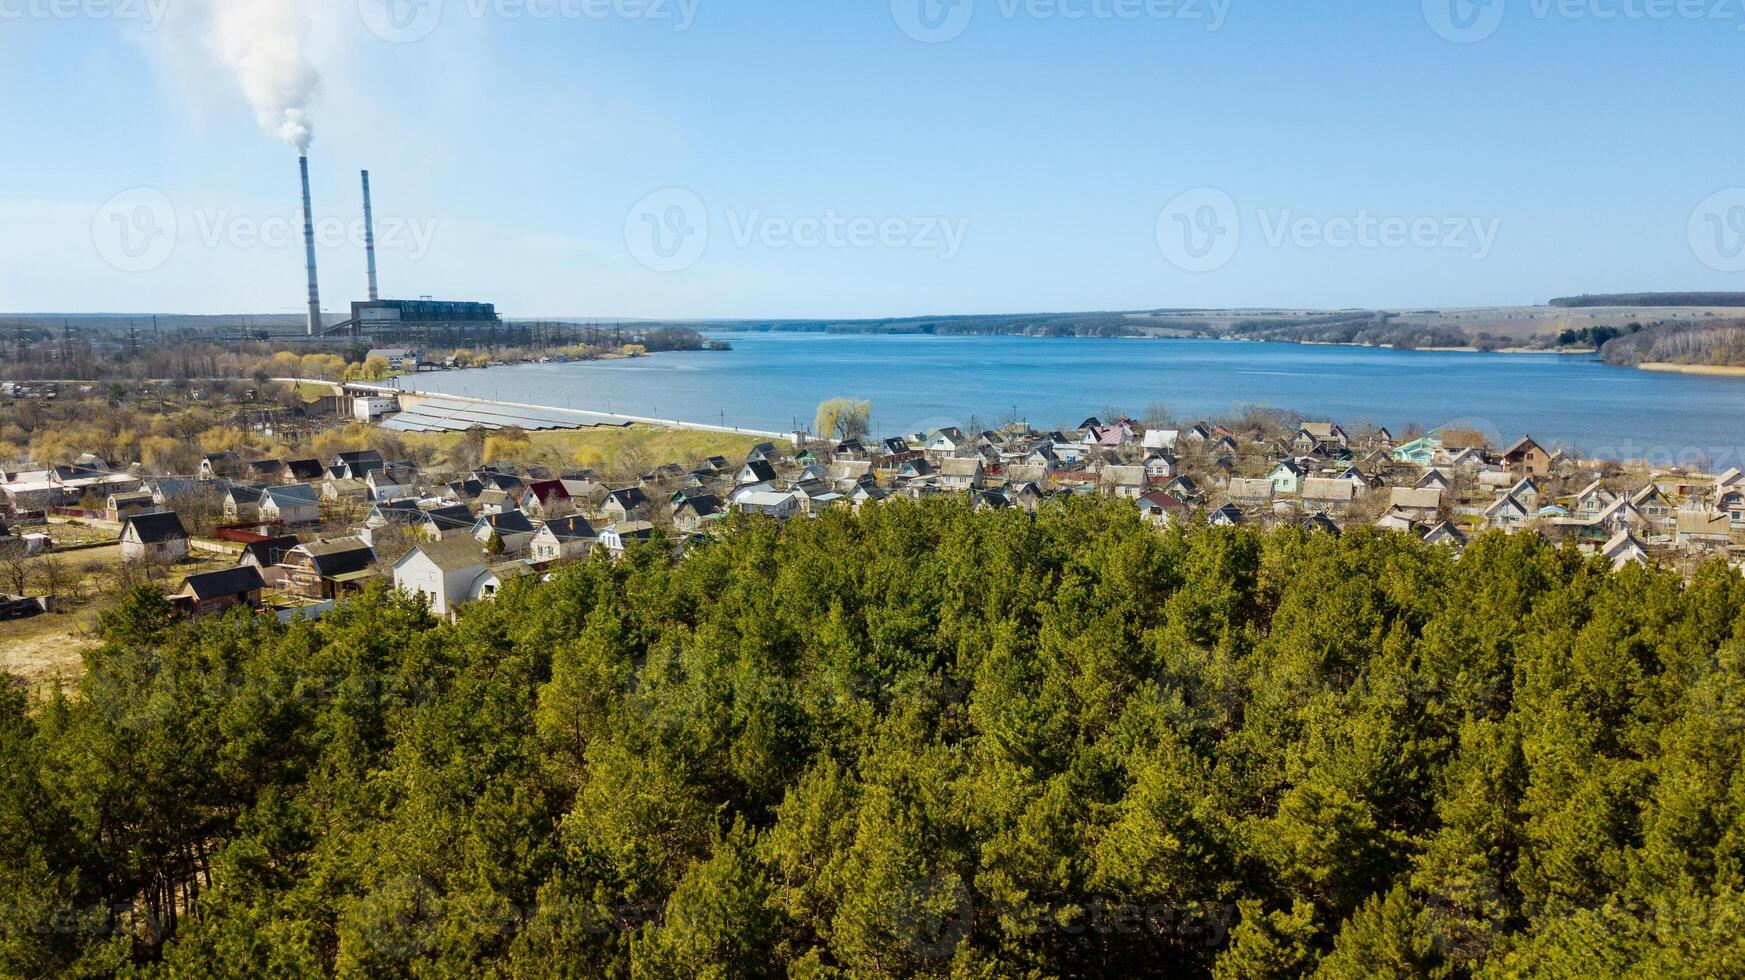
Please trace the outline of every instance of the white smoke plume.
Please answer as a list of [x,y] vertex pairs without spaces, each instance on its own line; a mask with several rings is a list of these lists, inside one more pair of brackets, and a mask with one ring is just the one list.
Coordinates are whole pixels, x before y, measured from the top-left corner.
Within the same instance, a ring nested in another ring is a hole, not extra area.
[[309,0],[205,0],[210,7],[211,43],[216,54],[234,73],[262,128],[306,154],[314,133],[308,108],[321,81],[309,58],[310,29]]

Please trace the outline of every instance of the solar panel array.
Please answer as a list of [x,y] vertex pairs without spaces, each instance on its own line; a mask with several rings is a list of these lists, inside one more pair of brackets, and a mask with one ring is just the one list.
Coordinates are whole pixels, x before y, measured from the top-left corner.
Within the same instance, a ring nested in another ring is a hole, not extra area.
[[514,427],[530,431],[564,430],[597,427],[623,427],[629,424],[621,419],[594,413],[554,409],[525,408],[447,398],[430,398],[415,407],[386,419],[382,424],[388,430],[406,432],[459,432],[474,428],[493,430]]

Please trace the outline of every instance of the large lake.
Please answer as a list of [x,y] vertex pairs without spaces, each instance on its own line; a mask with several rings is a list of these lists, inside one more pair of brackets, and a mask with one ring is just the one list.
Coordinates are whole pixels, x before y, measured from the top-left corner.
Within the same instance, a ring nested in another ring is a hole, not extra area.
[[870,400],[877,432],[892,435],[963,423],[973,415],[988,424],[1014,413],[1043,428],[1073,426],[1088,415],[1117,411],[1140,417],[1153,403],[1169,406],[1179,419],[1219,416],[1246,405],[1264,405],[1346,423],[1368,420],[1400,432],[1410,423],[1477,428],[1505,441],[1525,434],[1600,456],[1732,465],[1745,461],[1745,380],[1645,372],[1608,366],[1591,357],[1396,351],[1366,348],[1187,340],[1119,340],[727,333],[733,351],[664,353],[641,359],[534,365],[420,375],[414,383],[421,390],[779,431],[808,424],[818,402],[840,395]]

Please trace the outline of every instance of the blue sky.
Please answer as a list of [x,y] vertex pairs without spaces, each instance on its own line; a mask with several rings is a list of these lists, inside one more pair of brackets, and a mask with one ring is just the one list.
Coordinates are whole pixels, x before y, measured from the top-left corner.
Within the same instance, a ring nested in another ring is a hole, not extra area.
[[[378,37],[384,0],[302,0],[310,18],[306,57],[320,75],[311,163],[318,214],[331,232],[320,249],[324,305],[334,311],[364,292],[357,170],[373,171],[384,293],[490,300],[509,316],[692,317],[843,316],[1207,306],[1411,307],[1522,304],[1576,292],[1745,288],[1733,246],[1744,231],[1745,133],[1739,126],[1745,64],[1745,0],[1680,5],[1674,0],[1499,0],[1470,10],[1486,37],[1461,44],[1438,35],[1436,3],[1221,1],[1217,26],[1211,0],[966,0],[935,10],[954,37],[926,44],[903,31],[926,0],[784,3],[743,0],[619,0],[426,0],[407,15],[441,13],[427,35],[398,44]],[[212,55],[198,8],[269,0],[62,0],[71,16],[48,14],[50,0],[0,0],[0,270],[0,311],[296,312],[303,293],[295,152],[258,126],[237,78]],[[173,246],[136,262],[115,256],[116,213],[137,215],[141,202],[169,212]],[[1186,267],[1167,241],[1205,216],[1229,238],[1214,268]],[[1423,233],[1354,242],[1347,232],[1366,223]]]

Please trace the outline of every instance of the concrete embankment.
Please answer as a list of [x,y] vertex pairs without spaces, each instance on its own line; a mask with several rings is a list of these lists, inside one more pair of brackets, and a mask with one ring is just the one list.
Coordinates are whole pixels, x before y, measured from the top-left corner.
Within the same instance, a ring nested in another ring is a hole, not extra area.
[[459,406],[476,409],[480,414],[527,417],[549,423],[540,427],[581,429],[607,426],[639,425],[682,430],[750,436],[802,444],[806,434],[768,431],[748,428],[628,415],[619,413],[563,408],[437,392],[422,391],[407,387],[357,382],[335,383],[292,378],[274,378],[275,381],[304,384],[324,384],[339,388],[354,396],[381,396],[398,398],[402,412],[416,412],[430,405]]

